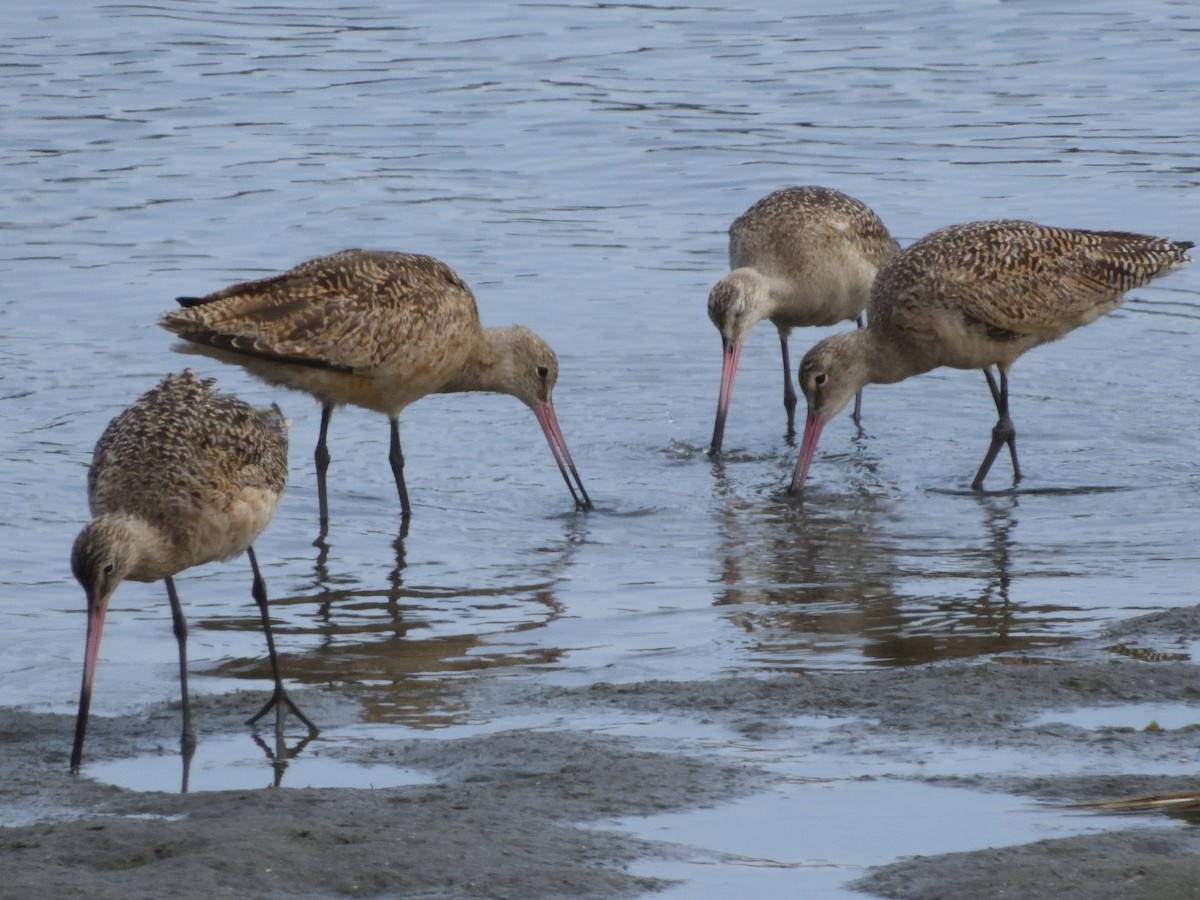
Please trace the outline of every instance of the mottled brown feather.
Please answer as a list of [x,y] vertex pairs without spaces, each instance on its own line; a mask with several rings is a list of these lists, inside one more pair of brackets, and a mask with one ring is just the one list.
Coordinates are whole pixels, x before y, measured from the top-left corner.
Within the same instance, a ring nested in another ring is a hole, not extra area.
[[835,189],[817,186],[800,186],[780,189],[765,196],[734,220],[729,229],[730,268],[752,267],[766,275],[803,282],[807,278],[805,270],[812,260],[830,252],[843,254],[847,244],[877,268],[898,252],[899,247],[874,211],[864,203]]
[[766,317],[784,334],[790,327],[829,325],[858,317],[866,303],[877,268],[900,249],[878,217],[867,205],[839,191],[826,187],[805,186],[780,189],[762,198],[734,220],[729,229],[729,255],[731,271],[710,290],[707,313],[727,342],[742,342],[757,322]]
[[957,310],[966,319],[985,328],[989,336],[1001,340],[1024,335],[1040,342],[1052,340],[1108,312],[1121,302],[1123,294],[1188,261],[1186,252],[1193,244],[1124,232],[1063,229],[1022,221],[1004,220],[969,223],[938,230],[914,243],[879,272],[868,309],[868,318],[890,324],[919,315],[921,310]]
[[199,303],[164,315],[159,322],[166,328],[188,340],[274,360],[363,372],[388,369],[401,359],[419,371],[421,363],[412,357],[422,349],[474,342],[481,329],[474,297],[464,282],[445,264],[431,257],[414,254],[352,249],[305,262],[280,275],[236,284],[198,299]]
[[[199,379],[191,370],[167,377],[112,420],[97,443],[88,475],[89,507],[94,518],[114,513],[136,517],[156,529],[170,546],[175,571],[228,556],[245,549],[269,522],[287,476],[287,425],[278,407],[254,408],[235,397],[213,390],[214,379]],[[196,522],[222,517],[245,496],[263,504],[263,510],[236,514],[243,534],[225,534],[215,544],[197,539]]]
[[1125,292],[1189,262],[1191,243],[1116,231],[1092,231],[1055,228],[1024,221],[1000,220],[949,226],[921,238],[879,269],[868,307],[868,327],[862,332],[847,332],[824,339],[805,355],[798,374],[811,410],[830,418],[867,383],[892,383],[941,366],[982,369],[995,364],[1003,373],[1027,349],[1058,338],[1118,306]]
[[[1056,228],[1025,221],[1001,220],[950,226],[923,237],[884,265],[876,277],[868,308],[868,328],[828,337],[809,350],[801,362],[798,376],[810,410],[790,491],[798,491],[803,485],[823,426],[867,383],[893,383],[941,366],[984,369],[998,414],[990,446],[971,486],[979,490],[1001,448],[1008,445],[1016,482],[1020,479],[1013,425],[1008,406],[1008,371],[1026,350],[1058,338],[1117,307],[1126,292],[1189,262],[1187,252],[1194,244],[1119,231],[1093,231]],[[990,369],[999,369],[998,386]]]

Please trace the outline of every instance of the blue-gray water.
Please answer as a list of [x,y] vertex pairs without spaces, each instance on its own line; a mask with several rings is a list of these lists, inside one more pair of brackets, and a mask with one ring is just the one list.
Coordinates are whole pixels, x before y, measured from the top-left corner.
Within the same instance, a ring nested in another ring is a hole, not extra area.
[[[92,446],[109,419],[164,373],[190,365],[253,402],[278,401],[293,423],[290,488],[257,550],[270,586],[285,670],[302,682],[352,686],[367,721],[423,728],[487,717],[463,706],[453,676],[462,670],[571,683],[914,663],[1071,643],[1117,618],[1196,602],[1199,480],[1196,267],[1136,292],[1123,310],[1019,361],[1012,402],[1029,493],[982,497],[963,492],[986,446],[994,414],[980,374],[945,370],[865,392],[863,437],[845,416],[826,429],[803,504],[781,498],[796,451],[784,441],[777,336],[762,323],[743,354],[721,466],[705,458],[720,373],[720,342],[704,311],[708,288],[726,269],[726,227],[755,199],[783,184],[830,184],[871,204],[903,244],[943,224],[1001,216],[1198,240],[1200,12],[1192,3],[915,2],[845,6],[797,2],[615,5],[593,3],[334,5],[195,2],[63,6],[12,0],[0,40],[0,416],[0,547],[0,703],[73,711],[83,644],[83,598],[68,569],[69,544],[86,517],[85,477]],[[558,416],[597,511],[576,514],[530,413],[512,398],[485,395],[428,397],[400,419],[415,517],[402,547],[383,418],[354,409],[332,421],[328,554],[318,554],[313,459],[319,408],[309,397],[269,389],[236,368],[177,352],[154,320],[181,294],[198,294],[351,245],[431,253],[450,263],[475,290],[485,324],[527,323],[559,354]],[[262,643],[243,560],[181,576],[198,690],[263,685]],[[162,585],[124,584],[112,604],[97,678],[94,715],[173,696],[175,651]],[[795,331],[794,360],[824,332]],[[1001,459],[988,486],[1004,486],[1010,471]]]

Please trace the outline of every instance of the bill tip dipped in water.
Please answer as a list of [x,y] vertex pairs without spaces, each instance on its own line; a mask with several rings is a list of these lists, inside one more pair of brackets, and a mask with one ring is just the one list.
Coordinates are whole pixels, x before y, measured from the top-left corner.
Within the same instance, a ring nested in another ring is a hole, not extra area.
[[708,452],[708,456],[718,456],[721,451],[726,421],[735,377],[742,348],[741,342],[727,340],[723,336],[723,361],[717,408],[712,439]]
[[536,418],[543,431],[560,472],[573,498],[577,510],[588,511],[594,508],[592,503],[568,449],[551,402],[547,400],[534,406],[533,410]]
[[795,495],[801,492],[809,470],[821,432],[828,420],[820,413],[810,410],[807,416],[799,454],[791,483],[786,491],[790,495]]
[[107,610],[109,594],[97,598],[94,591],[88,590],[88,620],[82,680],[76,720],[76,724],[69,769],[72,774],[78,773],[82,760],[82,752],[90,708],[90,703],[105,615]]

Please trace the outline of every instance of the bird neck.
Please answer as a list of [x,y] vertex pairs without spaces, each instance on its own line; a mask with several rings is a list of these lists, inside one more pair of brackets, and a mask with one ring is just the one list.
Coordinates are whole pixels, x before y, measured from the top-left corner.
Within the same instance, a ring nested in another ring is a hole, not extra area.
[[912,347],[903,347],[882,330],[874,331],[869,327],[852,332],[854,339],[862,345],[861,354],[866,363],[868,383],[891,384],[931,370],[937,366],[936,361],[926,359],[922,354],[914,353]]
[[439,390],[443,393],[477,391],[503,393],[512,393],[512,349],[515,338],[515,326],[482,329],[476,349],[462,370]]

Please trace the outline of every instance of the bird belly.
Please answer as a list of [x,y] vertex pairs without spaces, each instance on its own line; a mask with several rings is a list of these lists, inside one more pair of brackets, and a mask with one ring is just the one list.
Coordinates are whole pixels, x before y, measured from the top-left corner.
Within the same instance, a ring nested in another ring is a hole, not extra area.
[[997,365],[1006,370],[1021,354],[1044,341],[1036,335],[1019,334],[1004,332],[989,333],[985,327],[971,327],[962,329],[955,329],[948,334],[944,333],[932,348],[938,365],[962,369],[974,369]]
[[181,566],[175,570],[214,561],[229,559],[243,552],[267,526],[273,516],[279,496],[275,491],[263,488],[244,488],[219,506],[206,502],[187,518],[188,531],[176,540],[186,566]]
[[238,360],[247,370],[267,383],[310,394],[325,406],[353,405],[392,416],[397,414],[410,399],[386,391],[377,378],[351,371],[262,361],[247,358]]

